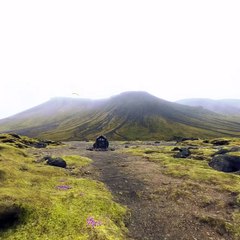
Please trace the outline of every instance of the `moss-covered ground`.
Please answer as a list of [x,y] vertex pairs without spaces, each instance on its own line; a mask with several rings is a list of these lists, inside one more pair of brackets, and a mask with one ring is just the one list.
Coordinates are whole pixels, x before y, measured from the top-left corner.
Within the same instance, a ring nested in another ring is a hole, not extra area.
[[[55,240],[63,239],[67,240],[88,239],[110,239],[114,240],[119,239],[125,239],[125,234],[126,230],[123,221],[126,209],[113,201],[112,195],[106,188],[103,183],[87,178],[80,177],[78,174],[79,170],[91,162],[89,158],[78,156],[63,156],[69,167],[66,169],[46,165],[44,161],[36,161],[35,157],[28,154],[24,147],[19,148],[16,143],[23,144],[20,140],[15,138],[15,142],[4,143],[0,143],[0,224],[6,213],[10,209],[20,209],[21,211],[15,213],[15,221],[11,220],[7,226],[2,224],[0,234],[0,239],[9,240],[23,240],[27,239],[42,240]],[[12,138],[12,136],[5,135],[2,139]]]
[[[191,141],[184,141],[177,144],[177,147],[190,147],[191,155],[187,158],[173,158],[177,151],[173,151],[175,146],[167,146],[155,144],[142,146],[138,144],[134,146],[130,145],[123,151],[131,154],[144,157],[147,160],[155,163],[159,165],[163,174],[172,178],[173,179],[179,179],[178,185],[178,189],[175,188],[170,191],[169,187],[165,189],[161,189],[162,192],[167,191],[169,196],[177,200],[177,199],[181,198],[192,203],[192,206],[196,205],[201,208],[208,209],[209,213],[196,213],[196,216],[201,223],[205,223],[211,226],[218,227],[220,232],[222,228],[229,233],[234,239],[240,239],[240,175],[237,173],[226,173],[214,170],[209,166],[209,162],[214,154],[220,149],[229,149],[240,146],[240,139],[236,138],[227,138],[229,144],[224,146],[214,146],[211,142],[214,140],[206,141],[201,140]],[[240,155],[239,151],[230,153],[228,154],[238,156]],[[217,198],[218,193],[221,194],[221,198]],[[223,196],[229,196],[224,199]]]

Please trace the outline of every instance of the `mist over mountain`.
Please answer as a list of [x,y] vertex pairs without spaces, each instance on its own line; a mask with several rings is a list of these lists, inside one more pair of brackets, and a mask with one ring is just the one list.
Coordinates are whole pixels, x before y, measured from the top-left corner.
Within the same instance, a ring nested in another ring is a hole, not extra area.
[[202,107],[206,109],[220,114],[231,115],[240,115],[240,100],[238,99],[226,99],[216,100],[200,98],[194,98],[190,99],[183,99],[176,102],[185,105],[198,107]]
[[0,120],[0,132],[14,132],[32,137],[48,138],[55,140],[82,140],[93,139],[102,133],[112,140],[146,140],[169,139],[175,136],[192,137],[240,136],[240,121],[230,120],[226,117],[200,107],[196,107],[188,106],[163,100],[144,92],[126,92],[107,99],[101,100],[95,100],[72,98],[54,98],[40,105],[8,118]]

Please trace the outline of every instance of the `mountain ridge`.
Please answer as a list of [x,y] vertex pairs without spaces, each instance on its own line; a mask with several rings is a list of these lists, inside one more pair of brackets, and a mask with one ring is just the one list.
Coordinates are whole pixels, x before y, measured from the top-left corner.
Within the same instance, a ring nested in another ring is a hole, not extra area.
[[217,100],[205,98],[192,98],[188,99],[182,99],[175,102],[177,103],[189,106],[198,107],[202,107],[213,112],[225,115],[233,115],[240,116],[240,99],[221,99]]
[[55,140],[92,140],[102,133],[112,140],[147,140],[170,139],[176,136],[191,137],[207,137],[230,136],[240,136],[240,121],[229,119],[223,116],[200,107],[193,107],[167,101],[154,96],[146,92],[125,92],[106,99],[97,100],[69,98],[55,98],[35,107],[6,119],[0,120],[0,132],[14,132],[32,137],[48,138]]

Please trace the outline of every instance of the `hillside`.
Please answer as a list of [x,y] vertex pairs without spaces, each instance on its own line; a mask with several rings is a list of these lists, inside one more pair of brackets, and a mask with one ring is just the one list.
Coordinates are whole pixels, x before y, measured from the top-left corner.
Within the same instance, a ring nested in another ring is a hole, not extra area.
[[175,136],[192,137],[238,136],[240,135],[240,122],[236,121],[229,121],[226,117],[198,107],[192,107],[166,101],[153,96],[145,92],[126,92],[108,99],[102,100],[73,99],[69,98],[56,98],[36,107],[6,119],[0,120],[0,132],[14,132],[32,137],[48,138],[55,140],[82,140],[93,139],[101,133],[113,140],[146,140],[169,139]]
[[191,99],[183,99],[176,102],[178,103],[190,106],[198,107],[202,107],[205,109],[212,111],[216,113],[228,115],[240,115],[240,100],[238,99],[227,99],[217,100],[198,98],[195,98]]

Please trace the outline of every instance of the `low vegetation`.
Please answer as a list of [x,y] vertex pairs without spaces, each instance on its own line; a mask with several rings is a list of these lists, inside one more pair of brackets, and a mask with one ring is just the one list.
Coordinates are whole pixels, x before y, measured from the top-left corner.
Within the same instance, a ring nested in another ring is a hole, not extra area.
[[[218,229],[219,232],[223,231],[228,233],[235,239],[240,239],[240,213],[239,209],[240,205],[240,177],[239,172],[233,173],[226,173],[212,169],[209,165],[209,162],[216,153],[221,149],[229,150],[235,148],[236,151],[230,152],[229,155],[236,156],[240,156],[238,147],[240,144],[240,139],[236,138],[229,138],[225,139],[215,139],[218,141],[226,141],[226,145],[218,146],[214,144],[214,140],[206,140],[184,141],[180,142],[175,146],[164,146],[156,144],[141,146],[141,143],[134,146],[129,146],[123,151],[136,155],[141,156],[148,160],[157,163],[160,167],[162,173],[174,179],[176,179],[178,188],[169,189],[169,187],[159,189],[159,191],[167,192],[169,197],[178,201],[181,199],[192,204],[192,206],[196,206],[204,209],[204,212],[201,211],[194,213],[196,218],[202,223]],[[191,155],[185,158],[178,158],[174,157],[179,148],[188,148],[191,153]]]
[[[126,230],[123,221],[126,211],[126,209],[113,201],[111,194],[102,183],[88,178],[84,178],[79,175],[80,169],[90,163],[90,159],[79,156],[66,156],[62,158],[68,163],[67,169],[49,166],[42,161],[37,161],[33,156],[29,155],[24,147],[20,148],[16,145],[17,141],[13,142],[0,143],[0,231],[0,239],[12,240],[37,239],[49,239],[53,240],[58,239],[110,239],[114,240],[119,239],[125,239],[125,234]],[[2,139],[12,139],[12,135],[2,135]],[[22,138],[18,143],[24,145]]]

